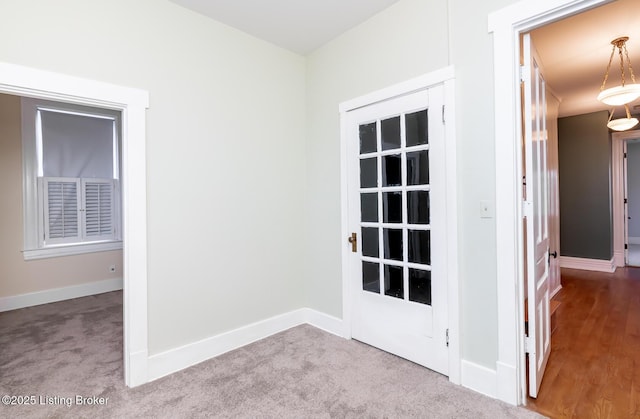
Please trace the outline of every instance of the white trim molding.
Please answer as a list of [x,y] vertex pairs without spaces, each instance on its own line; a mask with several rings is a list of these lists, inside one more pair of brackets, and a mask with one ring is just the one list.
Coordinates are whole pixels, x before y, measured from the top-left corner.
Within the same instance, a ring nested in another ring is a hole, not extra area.
[[343,337],[343,320],[309,308],[303,309],[304,322],[326,332],[333,334],[337,336]]
[[494,370],[466,360],[461,360],[461,384],[465,387],[495,399],[497,395],[497,386],[498,386],[496,369]]
[[616,267],[614,258],[607,260],[583,258],[564,256],[560,256],[560,268],[566,268],[584,270],[603,272],[611,273],[615,271]]
[[[624,150],[626,141],[640,138],[640,130],[630,130],[632,131],[614,132],[611,137],[612,141],[611,157],[612,183],[612,205],[613,227],[613,242],[614,262],[617,267],[622,267],[626,265],[625,254],[625,238],[627,234],[626,228],[624,199],[626,194],[625,185],[626,174],[624,171]],[[630,238],[628,238],[628,244],[632,243]]]
[[147,91],[12,64],[0,62],[0,93],[96,107],[120,111],[122,119],[122,158],[121,165],[123,176],[121,185],[122,189],[123,246],[124,364],[124,377],[126,385],[133,387],[147,382],[148,325],[147,316],[147,225],[146,174],[146,110],[149,106],[149,95]]
[[302,308],[247,325],[240,328],[157,354],[149,356],[149,377],[151,381],[189,367],[289,329],[304,324],[308,324],[324,331],[340,336],[343,329],[342,320],[308,308]]
[[71,299],[104,293],[123,289],[123,282],[122,278],[114,278],[71,286],[52,289],[6,297],[0,297],[0,312],[13,310]]
[[[498,369],[498,380],[501,384],[496,395],[498,399],[517,405],[526,402],[526,374],[524,346],[524,263],[523,259],[524,237],[522,229],[522,189],[520,183],[522,176],[521,106],[519,77],[520,55],[520,35],[533,29],[605,3],[612,0],[542,0],[536,1],[522,0],[490,14],[488,18],[488,31],[493,35],[494,103],[496,206],[496,258],[498,310],[498,363],[509,368]],[[503,372],[515,369],[516,374],[506,373],[502,376]]]
[[110,241],[112,242],[93,243],[89,243],[67,246],[52,247],[29,250],[23,250],[23,256],[24,260],[33,260],[47,258],[68,256],[81,254],[119,250],[123,249],[122,241]]

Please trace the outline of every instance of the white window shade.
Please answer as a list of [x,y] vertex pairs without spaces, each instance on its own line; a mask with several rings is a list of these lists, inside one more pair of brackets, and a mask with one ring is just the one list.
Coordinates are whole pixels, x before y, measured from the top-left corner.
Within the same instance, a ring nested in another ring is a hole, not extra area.
[[51,111],[40,109],[42,140],[42,167],[44,177],[104,178],[109,179],[117,178],[114,173],[114,120],[61,112]]

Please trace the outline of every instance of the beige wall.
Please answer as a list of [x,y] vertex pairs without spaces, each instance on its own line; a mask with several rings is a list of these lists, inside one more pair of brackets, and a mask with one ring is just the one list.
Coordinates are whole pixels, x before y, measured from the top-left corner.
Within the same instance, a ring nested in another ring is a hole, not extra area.
[[[0,298],[13,296],[46,290],[88,283],[113,278],[122,278],[122,251],[115,251],[95,253],[82,255],[25,261],[21,252],[23,248],[23,221],[22,198],[21,111],[20,98],[16,96],[0,95],[0,192],[3,196],[0,200]],[[109,273],[109,265],[116,265],[116,272]]]

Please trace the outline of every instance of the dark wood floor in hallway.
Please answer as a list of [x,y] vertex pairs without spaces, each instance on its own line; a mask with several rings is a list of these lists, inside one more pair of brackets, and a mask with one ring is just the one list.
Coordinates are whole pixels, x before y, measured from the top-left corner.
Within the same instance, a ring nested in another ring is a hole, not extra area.
[[552,336],[552,349],[538,399],[529,399],[528,408],[553,418],[640,418],[640,268],[618,268],[616,272],[611,274],[578,270],[563,269],[561,279],[563,288],[554,298],[561,302],[556,315],[557,328]]

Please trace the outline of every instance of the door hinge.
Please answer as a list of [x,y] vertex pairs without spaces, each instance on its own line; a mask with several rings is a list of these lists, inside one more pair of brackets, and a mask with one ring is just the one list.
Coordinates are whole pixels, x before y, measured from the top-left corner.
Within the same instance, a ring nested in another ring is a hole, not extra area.
[[442,105],[442,123],[445,124],[446,124],[445,113],[445,105]]
[[519,72],[520,82],[525,82],[527,79],[527,67],[523,65],[521,65],[519,69]]
[[446,332],[446,346],[449,347],[449,330],[447,327]]
[[628,199],[626,198],[624,198],[624,204],[627,204],[628,203]]
[[624,248],[626,251],[628,248],[628,244],[625,243]]
[[523,204],[522,209],[523,218],[524,217],[528,217],[532,216],[533,212],[533,207],[531,202],[526,200],[522,201]]
[[529,336],[525,336],[524,343],[524,344],[525,353],[534,353],[534,349],[533,347],[531,338]]
[[627,154],[626,151],[623,155],[624,158],[627,158]]

